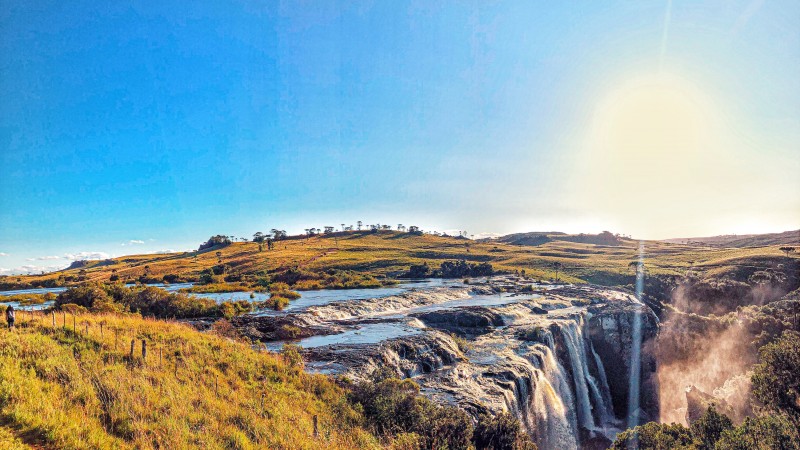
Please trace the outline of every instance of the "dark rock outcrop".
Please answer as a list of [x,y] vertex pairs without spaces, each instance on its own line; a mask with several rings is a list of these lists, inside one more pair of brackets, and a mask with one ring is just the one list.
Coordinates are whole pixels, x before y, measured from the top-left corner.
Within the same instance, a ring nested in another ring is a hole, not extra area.
[[495,327],[505,325],[500,315],[484,307],[466,307],[457,309],[426,312],[411,315],[420,320],[427,326],[451,332],[463,337],[473,337],[491,332]]
[[[590,316],[586,325],[587,335],[604,366],[613,402],[615,416],[622,418],[627,417],[633,336],[633,327],[637,306],[623,303],[608,303],[603,305],[589,307]],[[656,420],[659,416],[658,389],[656,374],[656,359],[649,349],[658,332],[658,319],[649,307],[642,305],[641,318],[641,367],[640,410],[638,414],[642,423],[652,420]]]

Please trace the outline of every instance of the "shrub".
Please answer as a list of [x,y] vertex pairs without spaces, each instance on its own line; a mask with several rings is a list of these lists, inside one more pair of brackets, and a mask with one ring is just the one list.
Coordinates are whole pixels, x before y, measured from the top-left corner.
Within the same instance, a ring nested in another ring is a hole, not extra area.
[[287,340],[296,339],[301,336],[302,330],[295,326],[285,324],[280,326],[276,332],[278,339],[283,340]]
[[753,392],[756,398],[764,404],[769,409],[786,414],[795,425],[800,427],[800,333],[787,330],[774,342],[766,345],[760,349],[760,363],[756,365],[752,378]]
[[[368,428],[380,436],[386,437],[396,434],[414,434],[417,438],[405,437],[403,443],[409,448],[461,449],[470,448],[473,429],[472,421],[465,412],[458,408],[449,406],[440,406],[419,395],[419,386],[410,379],[401,380],[391,377],[389,373],[380,372],[373,382],[362,382],[351,386],[351,401],[361,407]],[[413,447],[413,443],[418,443],[420,447]]]
[[618,435],[611,448],[614,450],[627,450],[631,448],[637,448],[642,450],[651,449],[661,449],[665,450],[669,449],[688,448],[694,443],[689,429],[679,424],[662,424],[650,422],[627,430]]
[[478,423],[475,429],[472,440],[476,450],[537,450],[536,446],[527,434],[524,432],[518,419],[507,413],[502,413],[492,416],[485,414],[481,415],[478,419]]
[[726,416],[717,412],[713,403],[700,418],[691,424],[690,429],[693,436],[697,444],[697,448],[701,450],[712,450],[723,432],[732,428],[732,421]]
[[272,295],[265,303],[266,307],[279,311],[283,310],[289,303],[289,299],[276,295]]
[[167,274],[162,277],[163,282],[172,284],[180,281],[180,276],[175,274]]
[[279,292],[288,291],[290,288],[288,284],[284,282],[276,282],[269,285],[269,291],[272,292]]
[[226,246],[231,244],[231,240],[227,236],[221,235],[214,235],[210,239],[199,246],[198,251],[201,251],[205,249],[212,248],[216,246]]
[[777,414],[753,418],[747,417],[740,427],[724,430],[716,444],[715,448],[721,450],[747,450],[760,448],[769,449],[800,450],[800,433],[784,414]]
[[300,354],[301,347],[293,344],[284,344],[281,351],[281,354],[285,362],[291,367],[302,371],[304,367],[304,362],[301,353]]
[[101,285],[94,283],[90,283],[69,289],[59,294],[55,301],[55,306],[61,310],[65,304],[72,304],[80,306],[86,309],[92,309],[96,303],[107,303],[112,301],[112,299]]

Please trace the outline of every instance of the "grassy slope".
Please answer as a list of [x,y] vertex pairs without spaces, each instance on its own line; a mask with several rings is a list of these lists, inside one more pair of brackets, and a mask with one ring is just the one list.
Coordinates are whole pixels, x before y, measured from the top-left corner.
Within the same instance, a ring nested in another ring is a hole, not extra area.
[[[366,233],[353,232],[302,239],[291,239],[277,242],[275,250],[259,252],[256,243],[234,243],[226,247],[198,253],[179,253],[164,255],[138,255],[121,257],[107,262],[93,261],[85,269],[89,280],[107,281],[114,268],[122,280],[134,280],[144,274],[147,265],[151,277],[160,278],[168,273],[196,278],[202,270],[218,263],[216,252],[221,251],[223,263],[244,274],[285,269],[295,266],[310,270],[348,269],[377,274],[392,275],[407,270],[410,264],[427,263],[438,266],[443,260],[464,259],[475,262],[489,261],[499,270],[524,270],[533,277],[550,278],[554,276],[552,264],[558,261],[565,266],[560,278],[575,282],[585,281],[603,284],[627,283],[632,276],[628,264],[638,258],[638,241],[624,240],[621,246],[602,246],[561,241],[554,241],[538,246],[517,246],[501,243],[472,241],[426,235],[418,236],[395,232]],[[777,246],[750,248],[717,248],[652,241],[645,243],[645,262],[648,272],[655,274],[684,274],[691,266],[697,271],[719,274],[734,270],[737,266],[755,264],[760,267],[778,264],[785,259]],[[79,269],[39,276],[19,277],[23,282],[57,277],[61,274],[78,275]]]
[[689,242],[695,245],[706,245],[720,247],[748,247],[778,245],[796,245],[800,244],[800,230],[793,230],[779,233],[741,235],[724,235],[708,237],[685,238],[669,239],[663,241],[665,242],[682,243]]
[[[376,448],[375,440],[363,430],[350,425],[354,413],[345,402],[342,392],[325,377],[305,374],[299,369],[288,366],[281,358],[211,334],[201,333],[182,325],[133,317],[85,315],[77,318],[79,334],[58,326],[54,329],[49,318],[31,321],[27,316],[16,331],[0,330],[0,448],[242,448]],[[127,356],[132,336],[149,342],[148,363],[142,364],[139,341],[133,361]],[[312,415],[318,415],[321,436],[313,438]],[[100,336],[99,323],[104,323],[104,334]],[[159,350],[163,350],[163,359],[159,362]]]

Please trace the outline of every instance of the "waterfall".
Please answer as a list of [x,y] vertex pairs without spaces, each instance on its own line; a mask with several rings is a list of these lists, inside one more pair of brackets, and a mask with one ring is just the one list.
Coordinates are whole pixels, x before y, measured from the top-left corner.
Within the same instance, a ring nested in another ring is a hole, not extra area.
[[552,336],[548,332],[545,338],[549,345],[535,344],[532,349],[535,356],[535,363],[540,366],[535,370],[532,378],[533,390],[529,406],[531,414],[527,414],[528,428],[536,431],[535,435],[540,448],[551,448],[574,449],[578,447],[576,422],[573,407],[573,398],[566,379],[564,370],[555,357],[553,351],[554,347]]
[[589,340],[589,347],[595,362],[600,379],[602,396],[607,409],[606,412],[612,414],[606,417],[602,422],[603,425],[607,425],[609,421],[614,420],[613,413],[613,406],[611,397],[611,393],[603,363],[601,359],[594,349],[593,343]]
[[636,278],[636,299],[637,306],[633,314],[631,354],[629,381],[628,414],[627,421],[627,427],[632,428],[638,425],[640,413],[639,408],[641,366],[641,347],[642,337],[641,335],[642,323],[641,313],[642,305],[641,299],[643,291],[644,275],[644,244],[640,241],[639,248],[639,255]]
[[[590,373],[583,335],[578,323],[572,322],[564,325],[561,329],[569,356],[575,388],[579,421],[582,427],[592,431],[609,424],[613,419],[612,409],[610,403],[610,393],[606,381],[602,386],[602,391],[597,381]],[[603,377],[602,366],[597,366]]]

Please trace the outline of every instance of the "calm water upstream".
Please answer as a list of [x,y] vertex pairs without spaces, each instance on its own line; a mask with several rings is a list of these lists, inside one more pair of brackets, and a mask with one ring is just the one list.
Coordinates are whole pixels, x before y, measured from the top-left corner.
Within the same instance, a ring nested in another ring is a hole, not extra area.
[[[438,287],[457,285],[462,282],[455,280],[428,279],[424,280],[414,280],[403,282],[397,285],[380,288],[364,289],[316,290],[300,291],[301,297],[292,301],[282,312],[266,311],[259,311],[260,314],[283,314],[312,306],[324,305],[336,301],[342,301],[369,298],[380,298],[399,294],[414,289]],[[57,288],[46,288],[0,291],[0,304],[12,305],[17,309],[40,309],[51,306],[53,302],[46,302],[41,304],[20,306],[18,302],[2,302],[2,296],[51,293],[56,294],[63,292],[68,288],[59,287]],[[269,298],[269,293],[252,293],[252,299],[250,291],[237,292],[192,294],[198,297],[213,299],[218,302],[231,300],[264,301]],[[173,284],[152,284],[147,286],[158,287],[170,292],[174,292],[194,286],[194,283],[177,283]],[[128,283],[129,287],[134,285]]]

